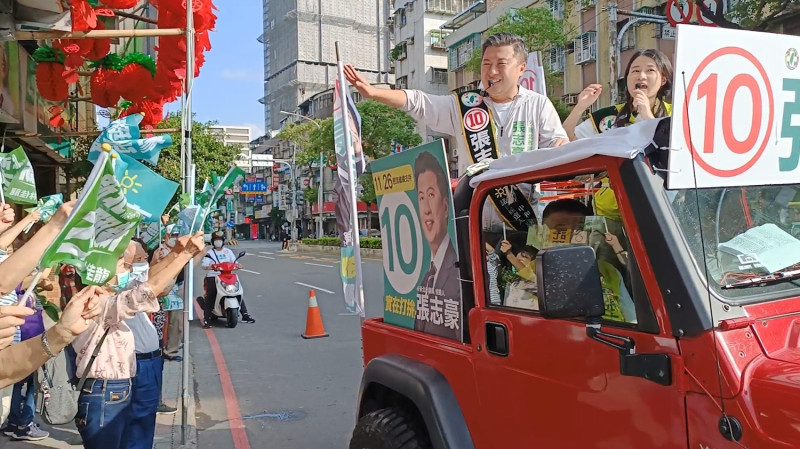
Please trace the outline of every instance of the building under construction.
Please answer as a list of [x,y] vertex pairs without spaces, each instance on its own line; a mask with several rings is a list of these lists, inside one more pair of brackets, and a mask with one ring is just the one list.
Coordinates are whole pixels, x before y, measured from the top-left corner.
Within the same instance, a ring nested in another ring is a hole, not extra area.
[[294,112],[301,103],[316,93],[333,86],[337,71],[335,42],[339,43],[339,50],[342,60],[355,66],[372,83],[393,83],[394,79],[390,72],[388,56],[391,49],[391,38],[386,22],[389,12],[388,0],[368,0],[356,2],[344,2],[336,0],[263,0],[263,34],[259,39],[264,45],[264,96],[260,101],[264,104],[265,116],[265,128],[268,132],[281,129],[281,122],[288,118],[279,111]]

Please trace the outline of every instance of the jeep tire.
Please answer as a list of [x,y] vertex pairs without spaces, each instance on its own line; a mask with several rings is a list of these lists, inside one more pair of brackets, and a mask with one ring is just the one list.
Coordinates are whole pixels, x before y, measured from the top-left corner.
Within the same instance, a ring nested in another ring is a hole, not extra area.
[[431,449],[431,444],[424,428],[418,420],[395,407],[390,407],[371,412],[360,419],[355,427],[349,448],[354,449]]

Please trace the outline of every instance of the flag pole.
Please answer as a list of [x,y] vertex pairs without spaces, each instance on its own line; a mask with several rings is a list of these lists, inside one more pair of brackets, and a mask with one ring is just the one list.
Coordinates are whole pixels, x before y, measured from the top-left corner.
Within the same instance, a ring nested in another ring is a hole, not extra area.
[[338,69],[338,76],[341,85],[340,96],[344,129],[344,140],[347,153],[348,165],[349,190],[351,223],[353,234],[356,293],[356,302],[357,306],[360,310],[360,314],[362,325],[364,320],[365,312],[362,272],[361,268],[360,237],[358,218],[358,209],[356,192],[357,174],[357,163],[354,151],[354,144],[349,127],[348,108],[349,110],[348,93],[345,89],[350,89],[343,78],[343,66],[340,56],[338,40],[335,43],[336,57]]
[[[0,167],[0,203],[4,204],[6,203],[4,193],[4,176],[1,164]],[[5,153],[5,146],[6,130],[4,127],[2,142],[0,145],[0,153]]]
[[[185,143],[185,159],[184,173],[189,177],[184,186],[184,192],[188,191],[190,195],[190,204],[194,204],[194,165],[192,159],[192,95],[195,70],[195,42],[193,14],[193,0],[186,0],[186,76],[185,81],[186,91],[184,109],[182,113],[183,122],[185,127],[182,138]],[[193,289],[194,279],[193,260],[187,265],[184,283],[186,296],[184,299],[183,328],[184,357],[182,363],[182,370],[181,393],[182,398],[181,417],[181,444],[186,445],[188,433],[189,379],[189,368],[190,344],[188,336],[191,310],[193,303]]]

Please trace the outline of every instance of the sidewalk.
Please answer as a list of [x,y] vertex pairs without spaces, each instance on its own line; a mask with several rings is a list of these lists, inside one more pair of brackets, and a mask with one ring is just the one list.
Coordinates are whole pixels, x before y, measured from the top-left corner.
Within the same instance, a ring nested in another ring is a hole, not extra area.
[[182,362],[164,361],[163,380],[164,384],[162,388],[163,400],[166,405],[178,408],[177,413],[170,415],[158,414],[157,417],[154,449],[192,449],[197,447],[197,436],[193,374],[191,370],[191,360],[189,364],[189,384],[188,388],[189,396],[188,404],[186,444],[181,445],[182,435],[181,423],[182,413],[181,407],[182,403],[181,396]]
[[[154,449],[195,449],[197,445],[197,435],[193,378],[193,373],[189,372],[189,403],[187,420],[188,424],[187,440],[185,445],[181,445],[181,370],[182,363],[165,361],[163,374],[164,384],[162,389],[164,402],[170,406],[179,408],[177,413],[172,415],[157,414],[156,431]],[[82,448],[81,438],[74,424],[70,423],[62,426],[51,426],[43,423],[38,415],[34,420],[41,424],[41,428],[51,433],[50,437],[37,442],[12,441],[7,437],[0,435],[0,449],[18,449],[45,448],[68,449]]]

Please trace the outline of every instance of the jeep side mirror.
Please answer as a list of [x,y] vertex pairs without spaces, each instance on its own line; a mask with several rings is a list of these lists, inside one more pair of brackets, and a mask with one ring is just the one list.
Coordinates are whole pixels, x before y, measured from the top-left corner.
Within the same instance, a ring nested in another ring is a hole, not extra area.
[[600,275],[594,250],[588,246],[569,246],[542,250],[537,255],[536,268],[538,299],[541,313],[546,318],[574,318],[578,317],[599,318],[605,313],[605,308]]

